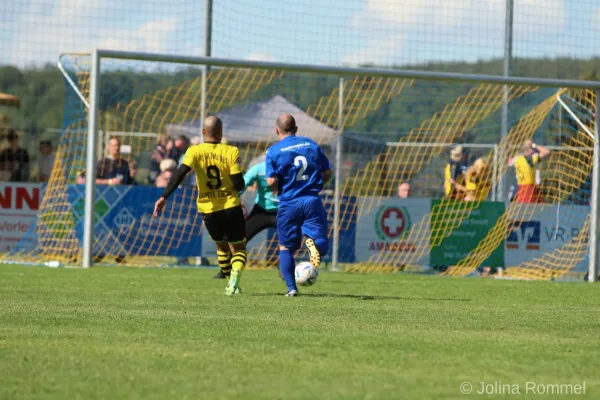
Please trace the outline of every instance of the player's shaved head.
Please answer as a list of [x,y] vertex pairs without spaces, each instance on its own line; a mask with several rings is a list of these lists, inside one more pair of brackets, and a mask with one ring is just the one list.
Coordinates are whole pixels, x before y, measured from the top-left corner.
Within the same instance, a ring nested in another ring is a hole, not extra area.
[[222,122],[218,117],[214,116],[210,116],[205,118],[203,122],[203,126],[202,130],[203,134],[207,140],[220,142],[222,138],[223,131],[223,127]]
[[279,116],[276,124],[279,134],[284,135],[295,134],[297,130],[296,124],[295,120],[293,116],[289,114],[283,114]]

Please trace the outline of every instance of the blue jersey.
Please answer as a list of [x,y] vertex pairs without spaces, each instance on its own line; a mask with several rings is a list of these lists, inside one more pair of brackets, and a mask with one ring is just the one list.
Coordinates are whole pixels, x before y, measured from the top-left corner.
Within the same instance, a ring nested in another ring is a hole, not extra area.
[[266,177],[276,177],[278,182],[278,198],[280,202],[287,201],[305,196],[317,196],[323,188],[323,173],[333,167],[318,144],[311,139],[305,137],[291,135],[268,147],[266,154]]

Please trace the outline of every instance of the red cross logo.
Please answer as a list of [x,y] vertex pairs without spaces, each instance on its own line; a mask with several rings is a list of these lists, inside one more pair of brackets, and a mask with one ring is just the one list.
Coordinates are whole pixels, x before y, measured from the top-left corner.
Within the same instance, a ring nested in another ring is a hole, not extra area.
[[394,207],[389,207],[391,208],[386,209],[381,218],[381,226],[384,233],[388,237],[393,239],[399,237],[403,233],[406,226],[406,218],[402,210]]

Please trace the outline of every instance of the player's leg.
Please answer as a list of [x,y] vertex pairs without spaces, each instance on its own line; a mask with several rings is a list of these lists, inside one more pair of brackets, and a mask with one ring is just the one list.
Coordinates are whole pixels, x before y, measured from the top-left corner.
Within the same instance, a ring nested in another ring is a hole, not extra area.
[[[246,234],[247,242],[248,244],[255,235],[269,228],[276,228],[277,226],[276,220],[277,216],[277,212],[270,212],[257,205],[253,209],[250,215],[246,220]],[[267,266],[272,265],[272,261],[268,256],[267,261]],[[281,271],[279,271],[280,278],[283,279]]]
[[245,233],[245,220],[242,207],[235,207],[224,210],[227,217],[225,226],[227,238],[232,256],[231,257],[231,276],[228,284],[225,290],[225,294],[229,295],[233,295],[241,292],[239,286],[242,274],[247,262],[246,242]]
[[229,279],[231,271],[231,254],[228,243],[226,239],[226,231],[225,233],[226,220],[224,211],[218,211],[214,213],[203,214],[204,225],[206,230],[216,245],[218,262],[220,267],[220,272],[224,278]]
[[256,205],[253,209],[246,221],[245,230],[246,228],[246,242],[248,243],[255,236],[259,233],[270,227],[276,228],[276,213],[270,213],[260,206]]
[[[245,221],[246,243],[250,241],[255,235],[259,233],[266,228],[264,213],[267,213],[261,206],[255,205]],[[218,279],[224,279],[225,277],[220,270],[219,273],[213,278]]]
[[329,247],[327,215],[320,197],[309,198],[304,200],[302,205],[303,215],[302,234],[306,237],[305,244],[309,253],[309,258],[310,262],[315,268],[319,267],[323,256],[327,254]]
[[293,297],[297,295],[298,291],[294,276],[295,266],[294,254],[300,248],[302,237],[301,226],[301,210],[297,208],[294,201],[280,204],[277,216],[277,229],[280,246],[279,259],[280,257],[280,269],[288,289],[288,292],[286,296]]
[[229,243],[226,241],[217,241],[215,242],[217,249],[217,256],[218,262],[220,269],[219,273],[225,279],[229,280],[230,278],[232,267],[231,261],[232,257],[230,250]]

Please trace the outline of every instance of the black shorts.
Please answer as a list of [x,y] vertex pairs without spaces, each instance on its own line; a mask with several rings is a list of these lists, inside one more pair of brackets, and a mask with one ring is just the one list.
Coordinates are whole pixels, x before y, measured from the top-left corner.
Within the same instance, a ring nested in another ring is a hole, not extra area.
[[241,206],[234,207],[202,215],[206,229],[213,241],[226,241],[232,243],[244,242],[245,238],[245,220],[243,210]]

